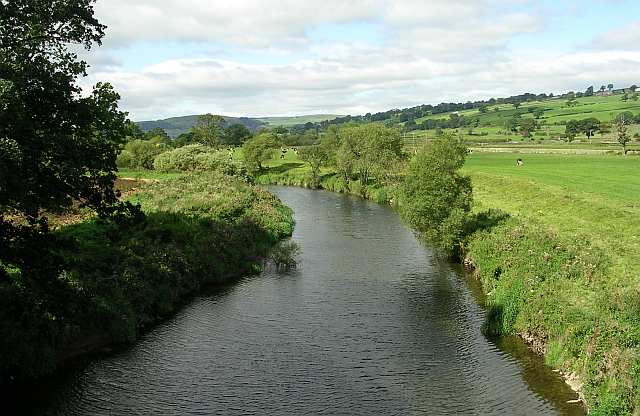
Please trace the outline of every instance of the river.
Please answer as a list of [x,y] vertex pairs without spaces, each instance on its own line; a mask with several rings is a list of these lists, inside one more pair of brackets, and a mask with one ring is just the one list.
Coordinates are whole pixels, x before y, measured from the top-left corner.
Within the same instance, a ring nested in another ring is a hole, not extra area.
[[282,275],[268,267],[261,275],[247,278],[226,287],[209,290],[182,309],[180,313],[146,333],[134,346],[100,357],[92,357],[62,371],[55,376],[14,395],[11,399],[19,414],[82,415],[412,415],[493,414],[497,415],[584,414],[581,406],[566,403],[577,396],[518,339],[489,340],[479,332],[483,318],[478,285],[462,274],[458,268],[436,257],[430,249],[419,242],[391,208],[352,197],[297,188],[275,187],[271,188],[295,213],[297,224],[293,238],[301,247],[300,268]]

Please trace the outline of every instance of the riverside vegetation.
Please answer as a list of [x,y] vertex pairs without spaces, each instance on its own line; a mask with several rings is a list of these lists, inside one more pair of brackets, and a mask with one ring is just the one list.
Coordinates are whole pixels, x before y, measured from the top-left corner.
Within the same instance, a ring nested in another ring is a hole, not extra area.
[[[207,170],[158,182],[135,183],[123,182],[115,186],[117,154],[136,160],[136,168],[150,168],[161,149],[161,142],[124,141],[135,129],[118,108],[119,95],[107,84],[99,84],[87,98],[82,95],[76,79],[84,75],[88,65],[67,49],[67,44],[98,45],[106,29],[93,16],[93,0],[76,0],[68,2],[22,1],[0,2],[0,21],[9,25],[0,32],[0,340],[0,384],[18,382],[51,373],[62,360],[111,343],[133,341],[144,327],[167,316],[204,285],[223,282],[240,275],[257,271],[270,248],[293,232],[292,212],[271,194],[246,182],[241,173],[208,159],[199,161]],[[245,133],[234,127],[228,137]]]
[[[460,137],[443,134],[417,150],[413,143],[403,142],[400,130],[376,122],[328,128],[315,144],[294,148],[286,146],[276,132],[262,132],[243,147],[229,150],[208,149],[225,164],[244,164],[256,182],[264,184],[294,185],[350,193],[397,206],[405,219],[433,244],[467,264],[482,283],[487,296],[487,320],[483,328],[488,335],[518,334],[530,343],[533,349],[544,355],[548,364],[562,371],[580,393],[592,414],[632,414],[638,407],[639,362],[638,273],[635,257],[639,249],[637,224],[632,220],[638,213],[640,167],[636,157],[608,155],[541,154],[510,153],[504,154],[482,153],[477,146],[470,157]],[[524,158],[525,166],[515,166],[517,158]],[[204,169],[194,165],[189,169]]]

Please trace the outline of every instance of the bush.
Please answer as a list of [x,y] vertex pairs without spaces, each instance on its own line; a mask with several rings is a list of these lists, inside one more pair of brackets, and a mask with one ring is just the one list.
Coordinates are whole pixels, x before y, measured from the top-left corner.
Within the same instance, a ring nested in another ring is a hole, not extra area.
[[288,240],[290,241],[283,242],[275,246],[270,253],[270,257],[276,266],[280,270],[286,270],[291,269],[297,267],[297,257],[300,251],[299,247],[294,241]]
[[208,146],[197,144],[192,144],[168,151],[156,156],[154,163],[154,169],[163,172],[177,171],[184,172],[194,172],[217,171],[230,175],[237,175],[242,173],[242,169],[240,165],[232,160],[227,153]]
[[117,165],[122,168],[141,169],[154,169],[154,160],[156,156],[163,152],[166,148],[165,144],[156,142],[149,140],[133,140],[126,144],[123,150],[117,158]]

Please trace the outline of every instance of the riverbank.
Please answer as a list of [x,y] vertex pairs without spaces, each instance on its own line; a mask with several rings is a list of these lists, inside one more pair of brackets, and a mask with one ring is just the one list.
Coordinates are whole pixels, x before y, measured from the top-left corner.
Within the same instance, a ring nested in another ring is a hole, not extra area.
[[[631,219],[639,215],[640,169],[635,158],[610,156],[550,155],[527,155],[524,168],[515,167],[515,156],[510,154],[471,155],[465,171],[472,176],[476,203],[474,223],[470,225],[464,244],[467,262],[473,265],[487,295],[488,314],[484,330],[492,334],[517,334],[527,341],[533,350],[545,356],[546,362],[561,373],[572,387],[579,391],[592,414],[631,414],[638,408],[640,327],[638,308],[640,278],[636,257],[640,249],[640,229]],[[272,161],[257,179],[259,183],[310,187],[309,168],[292,155],[283,161]],[[394,188],[374,186],[363,189],[358,182],[344,182],[326,168],[322,173],[319,187],[331,191],[354,194],[383,203],[394,203]]]
[[[276,242],[292,234],[293,226],[292,212],[267,191],[247,184],[238,179],[215,173],[179,177],[141,184],[135,193],[129,194],[129,200],[141,204],[145,215],[138,218],[123,217],[107,221],[94,219],[62,227],[55,234],[62,243],[54,254],[65,259],[65,270],[56,286],[45,292],[19,286],[21,270],[12,270],[11,280],[0,287],[0,300],[3,307],[0,313],[1,332],[4,338],[0,360],[2,382],[18,381],[36,377],[52,372],[62,360],[109,344],[134,341],[141,330],[170,315],[205,285],[222,283],[234,278],[259,271],[262,259]],[[43,309],[40,300],[47,295],[46,304],[56,304],[56,311]]]

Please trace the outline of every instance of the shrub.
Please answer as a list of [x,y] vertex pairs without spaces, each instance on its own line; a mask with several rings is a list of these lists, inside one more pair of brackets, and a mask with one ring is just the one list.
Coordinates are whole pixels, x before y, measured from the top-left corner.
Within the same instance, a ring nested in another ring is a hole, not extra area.
[[286,270],[297,267],[297,256],[299,255],[300,249],[298,245],[294,241],[288,240],[290,241],[283,242],[277,245],[271,250],[270,257],[276,266],[280,270]]
[[157,156],[154,161],[154,169],[159,171],[166,172],[174,171],[189,172],[219,171],[226,174],[232,175],[239,174],[242,170],[240,165],[231,160],[227,153],[215,149],[211,147],[198,144],[192,144],[165,152]]

